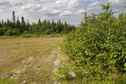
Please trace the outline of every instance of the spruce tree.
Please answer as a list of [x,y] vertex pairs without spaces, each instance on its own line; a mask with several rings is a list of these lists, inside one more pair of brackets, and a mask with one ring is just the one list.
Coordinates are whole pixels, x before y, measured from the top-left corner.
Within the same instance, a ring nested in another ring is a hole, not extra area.
[[15,11],[13,11],[12,14],[13,23],[15,23],[16,20]]

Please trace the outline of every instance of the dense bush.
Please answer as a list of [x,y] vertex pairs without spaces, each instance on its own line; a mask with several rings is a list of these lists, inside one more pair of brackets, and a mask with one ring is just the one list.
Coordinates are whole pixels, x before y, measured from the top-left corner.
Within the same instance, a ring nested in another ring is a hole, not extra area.
[[116,76],[113,77],[112,73],[113,74],[122,74],[126,72],[126,14],[121,14],[117,17],[116,17],[112,14],[110,4],[106,4],[102,6],[103,8],[103,12],[96,16],[92,15],[93,16],[84,16],[86,17],[84,23],[83,21],[80,28],[79,28],[74,32],[73,32],[66,36],[65,43],[65,50],[67,54],[68,54],[75,64],[76,68],[76,74],[82,79],[86,79],[84,78],[91,79],[106,79],[106,78],[111,76],[111,77],[116,79]]
[[2,27],[4,28],[0,28],[0,35],[4,35],[4,34],[7,30],[7,28],[6,28]]
[[11,36],[14,35],[19,35],[20,33],[19,29],[13,28],[8,28],[7,31],[5,31],[3,35]]

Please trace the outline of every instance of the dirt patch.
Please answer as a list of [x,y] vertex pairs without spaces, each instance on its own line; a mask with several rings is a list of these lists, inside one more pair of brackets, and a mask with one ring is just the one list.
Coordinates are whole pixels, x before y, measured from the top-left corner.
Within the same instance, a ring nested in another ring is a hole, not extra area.
[[0,54],[0,71],[2,77],[9,77],[18,80],[19,84],[52,84],[52,82],[54,82],[53,78],[54,70],[58,69],[58,68],[61,64],[60,55],[61,55],[59,47],[62,42],[62,38],[54,38],[50,37],[52,38],[28,38],[30,39],[22,38],[4,39],[0,39],[0,53],[2,52],[2,54]]

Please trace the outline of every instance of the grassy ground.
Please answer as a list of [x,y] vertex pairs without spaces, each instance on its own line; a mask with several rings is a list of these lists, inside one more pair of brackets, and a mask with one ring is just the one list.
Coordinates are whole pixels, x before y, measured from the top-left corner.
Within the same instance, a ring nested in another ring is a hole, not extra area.
[[[55,37],[46,36],[42,37],[33,37],[29,38],[19,37],[0,37],[0,84],[54,84],[55,81],[53,77],[54,76],[54,72],[63,62],[68,63],[69,63],[69,61],[67,57],[65,56],[64,55],[60,48],[60,47],[63,43],[63,38],[61,37]],[[64,81],[60,84],[102,84],[126,84],[126,81],[124,80],[119,81],[115,83],[112,82],[114,81],[89,81],[89,83],[85,82],[82,83],[82,82],[77,79],[78,80],[68,81]]]
[[18,38],[0,38],[0,78],[9,78],[7,77],[17,80],[18,84],[22,83],[27,84],[52,84],[53,80],[53,71],[60,62],[60,56],[59,58],[60,49],[59,47],[62,42],[62,38],[60,37],[54,37],[32,38],[24,38],[20,37]]
[[6,78],[4,79],[0,79],[0,84],[16,84],[16,81],[13,79]]

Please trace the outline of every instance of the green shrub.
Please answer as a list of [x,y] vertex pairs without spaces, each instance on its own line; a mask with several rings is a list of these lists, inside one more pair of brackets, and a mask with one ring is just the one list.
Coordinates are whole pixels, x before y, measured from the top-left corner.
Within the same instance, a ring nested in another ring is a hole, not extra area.
[[0,35],[4,35],[4,34],[7,30],[7,28],[6,28],[2,27],[4,28],[0,28]]
[[[90,16],[86,18],[86,22],[82,24],[80,28],[66,36],[65,43],[65,51],[70,57],[73,61],[77,67],[77,69],[78,69],[76,73],[80,79],[85,80],[83,79],[94,80],[103,80],[113,78],[112,74],[120,74],[125,73],[126,69],[126,31],[125,26],[126,28],[126,22],[120,22],[123,20],[118,17],[114,17],[111,12],[108,8],[103,12],[97,16]],[[108,4],[105,6],[109,6]],[[125,18],[126,18],[126,17],[122,17]]]
[[9,36],[15,35],[19,35],[20,33],[20,31],[18,29],[14,28],[9,28],[11,29],[8,28],[6,32],[3,34]]

